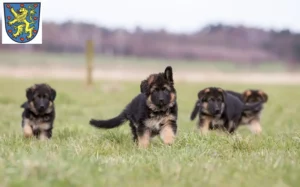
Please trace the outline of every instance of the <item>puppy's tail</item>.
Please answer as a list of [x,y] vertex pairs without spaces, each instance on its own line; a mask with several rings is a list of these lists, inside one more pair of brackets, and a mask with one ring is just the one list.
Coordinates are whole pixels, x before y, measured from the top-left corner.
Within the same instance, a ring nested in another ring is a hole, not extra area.
[[127,121],[125,110],[117,116],[113,118],[106,120],[99,120],[91,119],[89,123],[91,125],[98,128],[111,129],[117,127],[121,125],[125,122]]
[[244,109],[242,110],[247,111],[259,111],[263,109],[263,103],[265,102],[261,101],[259,102],[252,103],[250,104],[245,104],[244,107]]
[[201,102],[199,101],[197,101],[193,110],[190,117],[190,120],[194,120],[196,116],[199,112],[201,107]]

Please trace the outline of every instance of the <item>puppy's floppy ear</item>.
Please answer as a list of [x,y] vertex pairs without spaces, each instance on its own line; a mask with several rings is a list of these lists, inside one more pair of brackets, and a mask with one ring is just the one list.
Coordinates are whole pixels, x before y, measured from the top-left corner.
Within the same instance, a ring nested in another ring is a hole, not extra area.
[[249,90],[245,90],[242,95],[243,101],[246,102],[248,97],[252,94],[252,91],[248,89]]
[[28,104],[29,103],[25,102],[19,107],[24,108],[28,108]]
[[147,89],[148,85],[147,80],[143,80],[142,82],[141,80],[140,88],[140,92],[143,93],[147,93]]
[[218,92],[222,94],[224,102],[227,103],[227,92],[221,88],[218,88]]
[[204,89],[200,91],[199,91],[197,96],[198,96],[199,101],[203,101],[202,100],[206,94],[208,94],[210,92],[210,88],[205,88],[207,89]]
[[156,74],[151,74],[147,79],[142,81],[140,85],[140,89],[141,93],[143,93],[147,95],[151,94],[150,93],[150,87],[153,82],[154,82]]
[[171,66],[167,66],[164,73],[165,77],[169,82],[173,83],[173,76],[172,67]]
[[50,88],[50,93],[51,91],[50,98],[53,102],[54,101],[56,97],[56,90],[52,88]]
[[268,100],[268,95],[266,93],[261,90],[259,90],[258,93],[263,99],[264,102],[266,103]]
[[33,95],[36,87],[34,86],[27,88],[26,91],[26,96],[28,101],[32,101],[33,99]]
[[196,101],[196,102],[193,110],[190,117],[190,120],[194,120],[196,116],[199,112],[201,110],[201,106],[202,102],[199,100]]

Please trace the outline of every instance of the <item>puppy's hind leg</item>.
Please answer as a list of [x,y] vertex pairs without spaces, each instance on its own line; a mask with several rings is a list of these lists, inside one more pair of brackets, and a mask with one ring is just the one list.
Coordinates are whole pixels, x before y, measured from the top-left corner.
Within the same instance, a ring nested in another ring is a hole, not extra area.
[[143,126],[138,126],[137,130],[138,144],[139,148],[147,148],[149,146],[151,137],[151,133],[150,129],[147,128]]
[[132,136],[134,142],[137,142],[138,138],[136,125],[135,127],[134,123],[130,122],[130,124],[129,124],[131,128]]

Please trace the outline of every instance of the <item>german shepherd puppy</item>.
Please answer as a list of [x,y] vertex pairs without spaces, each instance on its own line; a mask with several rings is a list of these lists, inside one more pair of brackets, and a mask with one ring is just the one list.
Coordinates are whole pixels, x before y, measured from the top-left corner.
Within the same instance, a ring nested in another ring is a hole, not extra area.
[[158,134],[166,145],[170,145],[174,142],[177,131],[177,115],[178,111],[176,97],[176,91],[174,87],[173,75],[171,66],[167,66],[164,73],[152,74],[145,80],[141,83],[140,87],[143,92],[137,95],[125,108],[118,116],[108,120],[97,120],[91,119],[90,124],[95,127],[107,129],[114,128],[119,126],[128,120],[133,136],[133,141],[137,143],[139,147],[144,148],[148,147],[150,143],[150,139]]
[[234,96],[228,93],[221,88],[215,87],[209,87],[202,90],[198,94],[198,99],[192,112],[190,119],[194,120],[197,114],[199,114],[199,120],[198,127],[201,133],[206,133],[210,130],[217,129],[221,129],[230,133],[234,133],[242,117],[242,112],[249,110],[254,110],[263,106],[261,102],[256,103],[247,105]]
[[[260,118],[263,108],[257,108],[254,110],[248,110],[243,112],[241,121],[239,125],[247,125],[252,132],[253,133],[257,134],[261,133],[262,129],[261,127]],[[268,95],[264,91],[255,89],[248,89],[243,92],[244,93],[239,93],[234,91],[228,90],[227,92],[237,97],[241,101],[245,103],[245,104],[249,104],[257,102],[260,102],[267,103],[268,99]]]
[[20,106],[24,109],[22,115],[22,121],[21,125],[23,130],[24,137],[30,137],[34,136],[39,139],[43,140],[52,138],[53,123],[55,118],[55,110],[54,101],[56,97],[56,91],[47,84],[41,83],[43,84],[36,84],[26,89],[26,93],[27,101]]

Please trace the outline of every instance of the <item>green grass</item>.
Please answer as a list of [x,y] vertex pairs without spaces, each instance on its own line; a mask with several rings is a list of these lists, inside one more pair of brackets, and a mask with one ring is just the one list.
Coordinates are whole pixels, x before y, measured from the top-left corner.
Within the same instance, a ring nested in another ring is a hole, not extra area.
[[[34,139],[26,140],[22,138],[21,127],[21,110],[20,105],[25,99],[25,89],[37,80],[28,80],[6,79],[1,78],[0,83],[1,87],[0,98],[0,186],[78,186],[82,187],[99,186],[141,186],[145,187],[162,186],[210,186],[235,187],[242,186],[246,187],[263,186],[300,186],[300,119],[299,110],[300,88],[295,86],[242,85],[220,84],[198,84],[176,83],[179,107],[178,134],[175,144],[169,147],[164,145],[158,137],[154,139],[149,149],[141,150],[134,145],[131,138],[130,130],[127,124],[119,128],[105,131],[93,128],[87,124],[91,117],[102,118],[109,118],[119,113],[123,108],[139,91],[139,83],[97,82],[93,89],[86,89],[82,82],[72,81],[48,81],[57,91],[56,108],[57,116],[53,133],[53,139],[47,142],[40,142]],[[262,120],[263,132],[261,136],[253,136],[246,127],[239,128],[236,136],[230,136],[219,134],[213,132],[204,137],[197,134],[195,130],[195,122],[189,121],[189,115],[195,103],[197,90],[211,85],[219,86],[240,91],[250,87],[263,88],[269,95],[269,102],[265,107]],[[110,84],[117,88],[123,88],[109,91],[106,87]]]
[[[174,68],[183,70],[190,70],[199,69],[203,71],[208,70],[213,71],[234,72],[238,72],[242,71],[247,72],[252,71],[269,73],[290,71],[292,67],[287,67],[285,63],[277,62],[271,62],[257,63],[256,65],[247,63],[235,63],[224,61],[216,62],[218,61],[200,61],[192,60],[194,61],[181,60],[149,59],[134,57],[115,57],[96,54],[94,61],[96,67],[107,68],[121,68],[119,67],[134,68],[140,67],[147,68],[155,68],[158,66],[166,66],[171,64]],[[55,65],[71,67],[80,67],[85,66],[85,54],[54,53],[33,53],[19,52],[18,55],[10,51],[2,51],[0,54],[0,65],[21,66],[23,65],[40,66],[40,65],[45,66],[46,65],[51,66]],[[298,71],[300,67],[293,67],[293,71]]]

